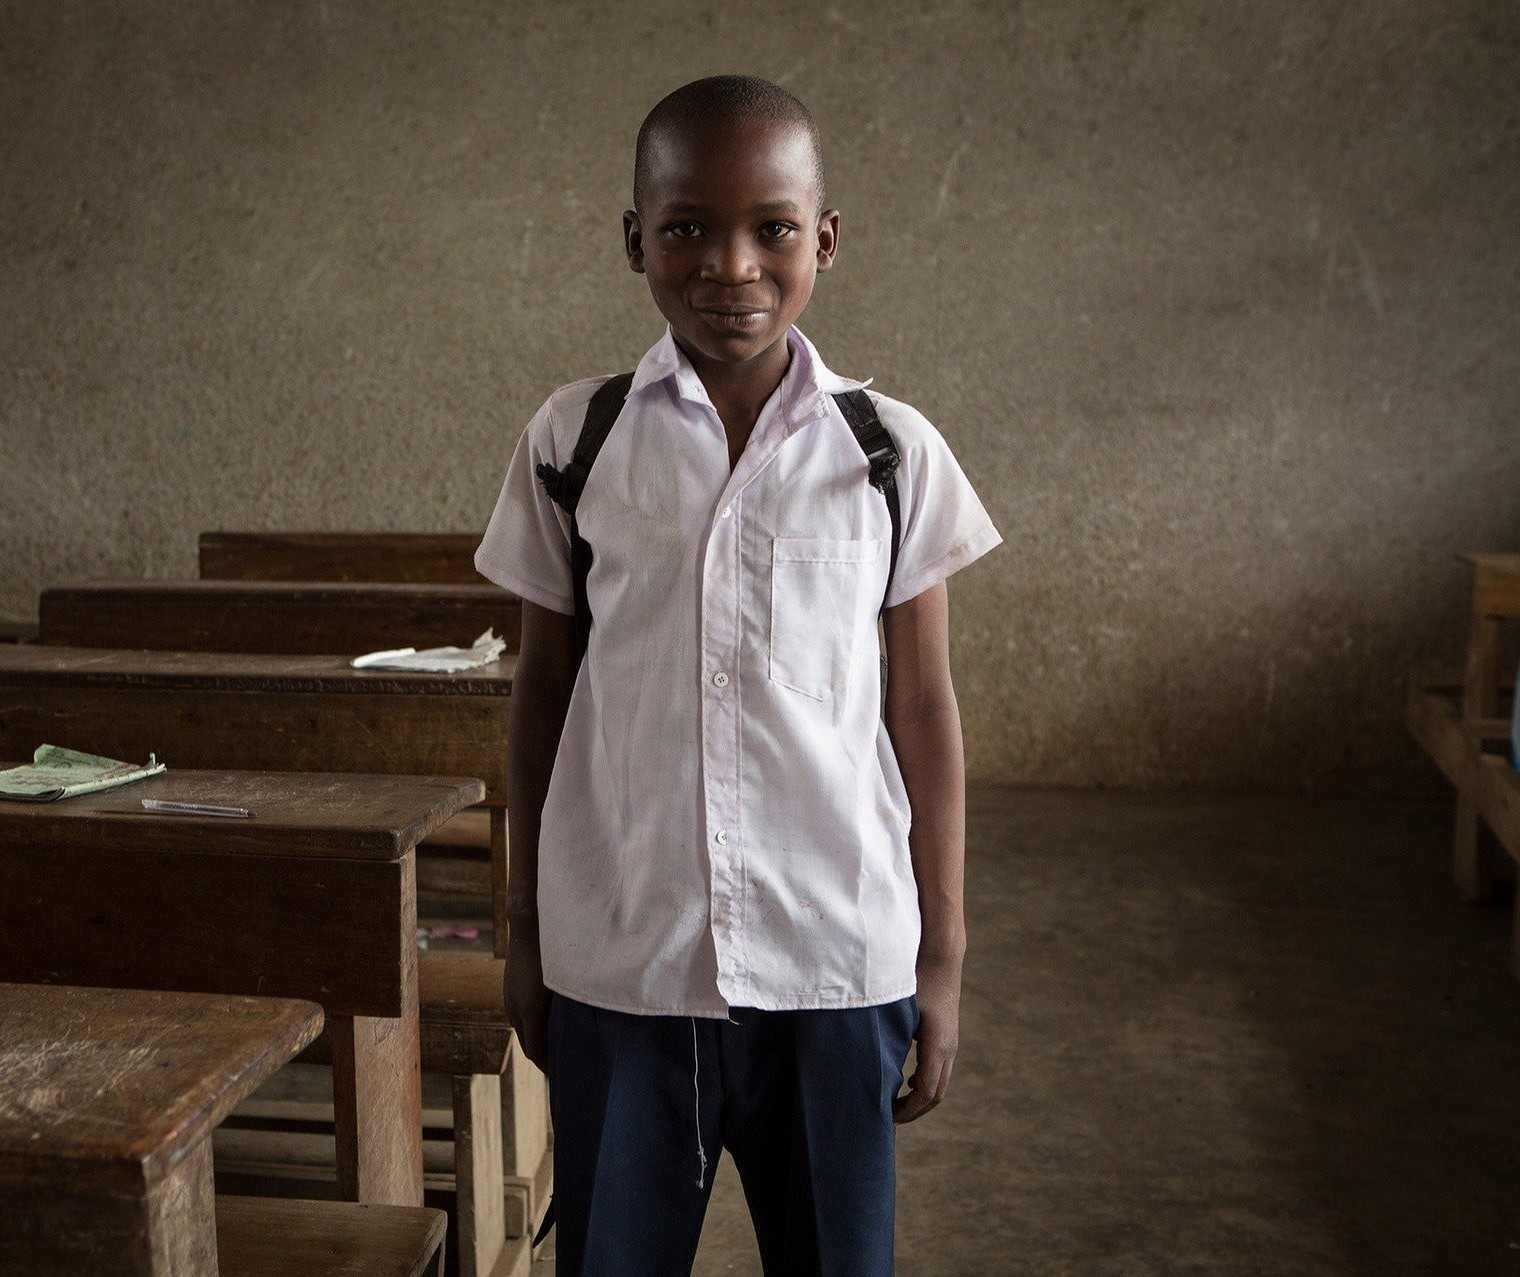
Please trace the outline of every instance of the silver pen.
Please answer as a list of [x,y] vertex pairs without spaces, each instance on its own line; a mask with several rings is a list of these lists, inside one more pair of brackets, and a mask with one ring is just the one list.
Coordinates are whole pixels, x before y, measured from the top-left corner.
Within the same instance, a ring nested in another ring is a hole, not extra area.
[[239,807],[149,799],[142,799],[142,806],[145,810],[160,813],[232,818],[249,818],[254,814],[247,809]]

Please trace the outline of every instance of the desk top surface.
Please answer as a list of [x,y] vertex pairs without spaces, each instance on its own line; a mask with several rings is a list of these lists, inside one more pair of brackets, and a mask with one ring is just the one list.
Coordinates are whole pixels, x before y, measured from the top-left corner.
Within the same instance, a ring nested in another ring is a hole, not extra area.
[[360,694],[509,696],[517,658],[509,653],[490,665],[455,674],[433,674],[351,669],[346,656],[294,656],[34,646],[29,645],[0,645],[0,684],[38,686],[128,686],[166,690],[189,689],[203,691],[356,693]]
[[[5,844],[21,841],[63,847],[108,845],[119,850],[185,851],[220,855],[295,855],[395,861],[458,812],[485,797],[484,783],[474,778],[382,775],[172,770],[111,789],[45,803],[0,800],[0,858]],[[144,798],[245,808],[254,814],[246,819],[148,812],[141,807]]]
[[319,1006],[305,1001],[201,994],[91,989],[48,985],[0,984],[0,1182],[54,1177],[48,1166],[63,1163],[121,1168],[193,1146],[227,1115],[235,1104],[317,1036],[324,1020]]

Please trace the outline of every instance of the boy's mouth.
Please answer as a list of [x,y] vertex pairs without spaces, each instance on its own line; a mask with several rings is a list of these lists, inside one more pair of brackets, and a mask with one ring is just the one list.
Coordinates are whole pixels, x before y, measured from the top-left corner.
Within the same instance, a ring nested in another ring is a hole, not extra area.
[[710,326],[720,331],[739,333],[748,333],[759,326],[767,312],[762,309],[743,307],[698,307],[698,312]]

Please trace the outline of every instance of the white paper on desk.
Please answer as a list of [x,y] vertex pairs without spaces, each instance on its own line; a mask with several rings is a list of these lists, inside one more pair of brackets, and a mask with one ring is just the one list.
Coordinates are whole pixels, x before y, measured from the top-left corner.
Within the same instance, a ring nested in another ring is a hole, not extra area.
[[498,660],[506,648],[505,640],[495,635],[492,628],[478,637],[469,649],[450,646],[421,650],[409,648],[373,652],[353,659],[349,664],[356,669],[375,669],[438,673],[455,673],[477,668]]

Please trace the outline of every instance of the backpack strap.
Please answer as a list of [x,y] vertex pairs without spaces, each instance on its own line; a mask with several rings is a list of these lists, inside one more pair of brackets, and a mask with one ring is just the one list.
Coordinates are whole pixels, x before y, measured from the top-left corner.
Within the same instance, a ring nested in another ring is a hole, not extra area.
[[575,614],[575,626],[578,654],[583,658],[588,646],[592,619],[586,583],[594,557],[592,546],[579,535],[576,510],[592,467],[626,400],[633,378],[632,372],[613,376],[595,392],[588,404],[582,428],[569,463],[561,470],[547,463],[540,463],[535,471],[549,497],[570,516],[571,552],[570,556]]
[[886,593],[890,591],[900,550],[901,530],[900,502],[895,477],[901,458],[894,441],[880,421],[869,395],[863,389],[837,393],[831,396],[840,408],[870,466],[869,482],[882,493],[886,501],[891,525],[891,540],[889,573],[883,599],[884,610]]
[[[593,465],[623,407],[633,379],[632,372],[612,377],[593,394],[570,462],[562,470],[541,462],[535,470],[548,496],[571,517],[571,565],[578,655],[584,656],[588,646],[592,619],[586,583],[594,557],[592,547],[580,536],[575,512]],[[886,500],[891,527],[891,546],[887,592],[891,587],[900,548],[901,528],[900,502],[894,477],[901,461],[894,441],[880,421],[871,400],[864,390],[853,390],[832,395],[870,465],[869,482],[881,492]]]

